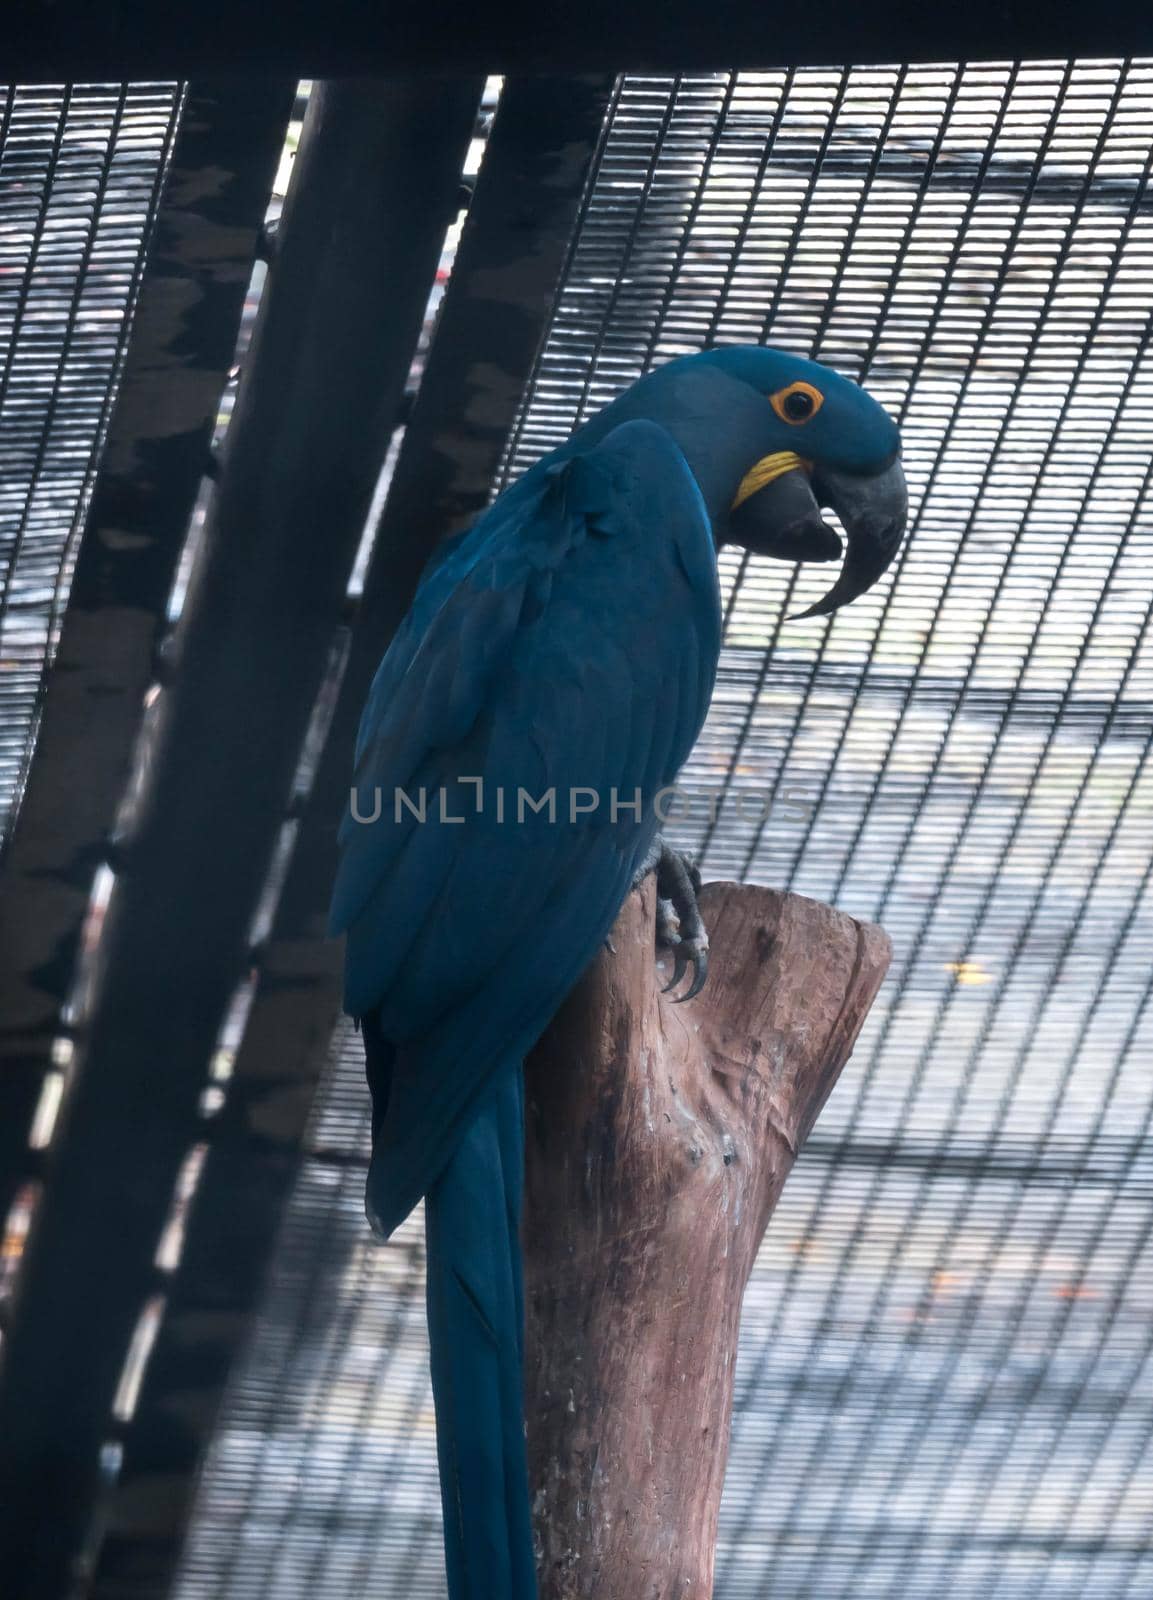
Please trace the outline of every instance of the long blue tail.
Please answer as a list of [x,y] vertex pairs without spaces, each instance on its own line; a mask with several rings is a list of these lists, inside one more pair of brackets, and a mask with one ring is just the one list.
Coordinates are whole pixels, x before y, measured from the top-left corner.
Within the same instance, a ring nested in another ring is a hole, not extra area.
[[519,1231],[523,1188],[524,1138],[523,1078],[519,1061],[501,1067],[446,1168],[426,1195],[427,1299],[448,1585],[450,1600],[535,1600],[536,1588],[526,1462],[523,1397],[523,1290]]

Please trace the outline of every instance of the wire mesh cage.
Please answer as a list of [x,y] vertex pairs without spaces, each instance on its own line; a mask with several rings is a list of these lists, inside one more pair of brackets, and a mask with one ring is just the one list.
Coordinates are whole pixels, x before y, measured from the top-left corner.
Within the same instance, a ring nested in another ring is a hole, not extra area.
[[[768,341],[858,375],[900,418],[913,504],[911,532],[894,576],[830,623],[784,620],[813,597],[807,575],[730,553],[722,559],[727,638],[713,711],[685,778],[699,802],[677,825],[707,874],[793,887],[886,926],[896,946],[895,970],[775,1215],[746,1296],[733,1440],[718,1550],[717,1596],[1136,1597],[1150,1585],[1153,1144],[1149,747],[1153,732],[1150,291],[1153,62],[1045,61],[622,78],[616,89],[564,280],[497,488],[653,364],[715,341]],[[177,1590],[182,1600],[442,1594],[431,1401],[425,1375],[420,1227],[414,1218],[385,1249],[368,1244],[360,1205],[368,1132],[357,1040],[338,1034],[251,1348],[236,1375],[204,1474]]]
[[78,84],[67,88],[6,86],[0,113],[0,666],[0,837],[19,798],[72,571],[74,549],[112,402],[151,225],[179,112],[179,86],[162,84]]

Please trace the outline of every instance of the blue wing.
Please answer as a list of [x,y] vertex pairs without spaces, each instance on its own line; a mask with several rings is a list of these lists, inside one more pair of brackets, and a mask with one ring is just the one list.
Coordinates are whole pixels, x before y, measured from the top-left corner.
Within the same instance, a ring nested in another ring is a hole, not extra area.
[[[640,420],[621,424],[594,449],[539,468],[507,494],[430,574],[379,672],[362,722],[356,777],[359,816],[371,816],[379,792],[382,815],[372,824],[345,819],[332,922],[348,930],[346,1006],[355,1016],[374,1011],[380,1034],[396,1047],[386,1112],[376,1134],[397,1212],[408,1210],[448,1159],[468,1108],[498,1061],[528,1050],[603,941],[656,829],[652,797],[676,777],[706,714],[721,637],[712,527],[695,481],[675,442],[657,424]],[[597,809],[573,817],[570,801],[579,790],[578,809],[598,793]],[[546,804],[538,813],[519,800],[521,791]]]

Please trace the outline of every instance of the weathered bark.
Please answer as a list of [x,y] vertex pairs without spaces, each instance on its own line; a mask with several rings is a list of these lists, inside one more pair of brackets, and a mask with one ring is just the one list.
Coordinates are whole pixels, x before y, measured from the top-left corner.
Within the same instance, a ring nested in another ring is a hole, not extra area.
[[741,1299],[762,1235],[795,1158],[836,1080],[889,965],[886,934],[812,900],[757,887],[710,883],[701,902],[712,945],[710,978],[698,999],[678,1006],[662,995],[653,956],[653,881],[627,901],[606,950],[568,1001],[527,1065],[526,1293],[528,1314],[527,1417],[542,1600],[702,1600],[711,1596],[716,1528],[727,1453]]

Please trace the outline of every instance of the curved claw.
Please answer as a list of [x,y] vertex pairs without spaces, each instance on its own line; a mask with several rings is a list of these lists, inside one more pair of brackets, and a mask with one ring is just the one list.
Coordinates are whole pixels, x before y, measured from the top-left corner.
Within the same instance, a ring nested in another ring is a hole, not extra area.
[[680,984],[690,963],[693,970],[692,982],[686,992],[674,998],[673,1003],[683,1003],[696,997],[703,988],[708,976],[708,946],[687,939],[675,948],[674,971],[672,978],[660,991],[665,995]]
[[701,890],[700,870],[690,858],[660,842],[651,855],[655,855],[657,875],[656,934],[658,946],[673,950],[674,968],[672,979],[661,989],[661,994],[668,994],[680,985],[691,961],[693,969],[691,984],[685,994],[676,996],[673,1003],[683,1003],[699,994],[708,977],[708,937],[700,915],[698,900]]
[[684,953],[681,944],[675,947],[674,970],[672,978],[661,990],[661,994],[666,994],[679,985],[683,978],[688,964],[688,958]]
[[696,997],[704,987],[708,973],[708,948],[704,947],[690,957],[694,972],[693,980],[688,990],[683,994],[676,997],[673,1003],[683,1003]]

